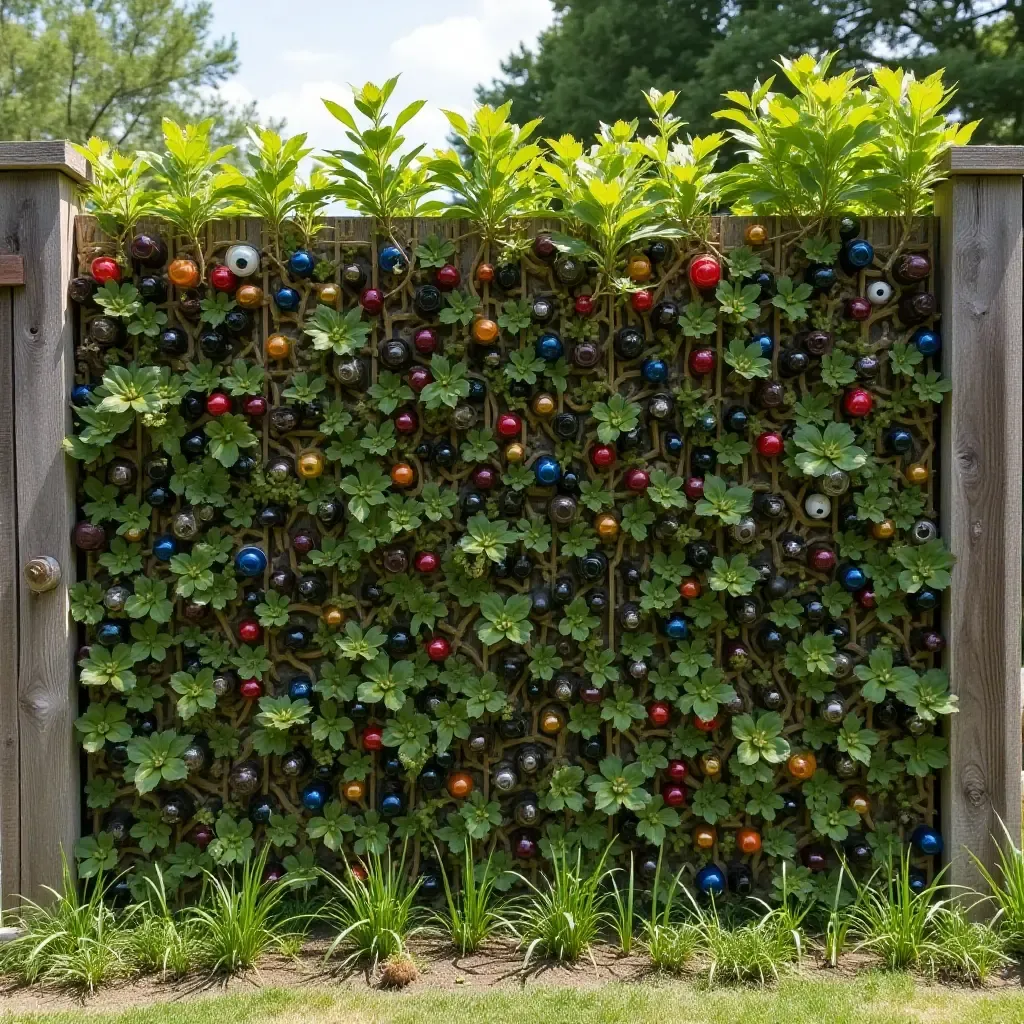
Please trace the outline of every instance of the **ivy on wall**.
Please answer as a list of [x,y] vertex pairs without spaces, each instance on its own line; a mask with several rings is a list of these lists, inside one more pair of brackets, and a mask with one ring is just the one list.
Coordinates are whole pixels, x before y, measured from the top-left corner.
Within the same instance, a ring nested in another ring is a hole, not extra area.
[[[209,126],[167,126],[165,152],[128,158],[92,141],[94,217],[78,222],[82,274],[71,286],[81,310],[71,456],[80,461],[82,581],[72,588],[72,615],[82,624],[80,737],[88,754],[91,831],[76,848],[82,875],[128,867],[135,887],[154,861],[180,886],[211,861],[228,866],[271,844],[271,873],[309,884],[316,866],[411,842],[415,866],[436,884],[436,857],[475,841],[509,867],[537,868],[556,846],[635,849],[642,872],[652,872],[660,848],[707,892],[770,889],[782,870],[803,897],[824,890],[841,857],[869,866],[909,839],[924,859],[940,851],[933,776],[948,760],[937,718],[953,711],[935,614],[953,564],[935,530],[933,457],[945,381],[937,368],[932,221],[923,217],[941,149],[970,133],[944,124],[942,82],[882,72],[871,90],[804,57],[784,67],[797,96],[729,94],[751,162],[717,175],[718,136],[682,142],[671,95],[650,94],[655,136],[639,139],[636,125],[609,126],[589,150],[573,139],[534,141],[538,125],[513,126],[507,109],[449,118],[475,160],[405,149],[399,131],[419,108],[385,117],[393,82],[359,91],[354,113],[331,103],[354,149],[329,155],[307,184],[297,179],[305,141],[254,130],[244,172],[208,146]],[[323,217],[332,196],[369,215],[365,220]],[[723,200],[749,217],[712,216]]]

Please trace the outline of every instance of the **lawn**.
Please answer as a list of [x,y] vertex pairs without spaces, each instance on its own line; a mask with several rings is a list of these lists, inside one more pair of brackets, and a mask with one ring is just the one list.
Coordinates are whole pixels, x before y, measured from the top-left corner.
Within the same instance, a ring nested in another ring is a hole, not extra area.
[[1010,984],[982,992],[928,985],[909,976],[871,972],[852,978],[804,977],[784,979],[777,987],[764,990],[744,987],[707,988],[689,982],[658,981],[580,988],[534,984],[517,990],[390,993],[345,987],[271,988],[118,1009],[118,993],[110,993],[103,1008],[97,1004],[54,1012],[33,1012],[5,1009],[0,996],[0,1021],[28,1024],[124,1024],[362,1024],[422,1024],[423,1020],[452,1024],[631,1024],[650,1021],[671,1024],[894,1024],[945,1024],[1009,1024],[1024,1021],[1024,991]]

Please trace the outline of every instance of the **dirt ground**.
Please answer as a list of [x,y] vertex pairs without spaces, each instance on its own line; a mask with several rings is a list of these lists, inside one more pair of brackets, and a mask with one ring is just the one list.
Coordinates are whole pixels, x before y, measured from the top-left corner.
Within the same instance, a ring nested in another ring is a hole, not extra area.
[[[346,969],[324,964],[318,945],[306,948],[299,958],[267,957],[255,971],[228,979],[197,974],[175,981],[151,977],[109,983],[90,996],[36,986],[28,987],[8,984],[0,988],[0,1014],[38,1013],[72,1009],[101,1012],[165,1002],[190,1002],[224,994],[251,991],[264,987],[365,989],[379,987],[378,974],[363,967]],[[463,957],[452,947],[428,941],[412,941],[409,948],[420,974],[404,991],[486,991],[537,986],[570,987],[584,991],[612,982],[678,980],[677,976],[664,975],[654,970],[647,956],[638,953],[625,958],[613,947],[597,946],[593,950],[594,964],[587,959],[572,968],[538,960],[524,970],[522,952],[510,943],[492,942],[479,952]],[[876,966],[876,959],[866,954],[848,953],[838,969],[827,968],[815,954],[806,955],[799,971],[807,977],[826,971],[830,977],[847,977]],[[987,981],[986,990],[1024,987],[1021,970],[1013,967]],[[695,977],[701,965],[695,961],[690,975]]]

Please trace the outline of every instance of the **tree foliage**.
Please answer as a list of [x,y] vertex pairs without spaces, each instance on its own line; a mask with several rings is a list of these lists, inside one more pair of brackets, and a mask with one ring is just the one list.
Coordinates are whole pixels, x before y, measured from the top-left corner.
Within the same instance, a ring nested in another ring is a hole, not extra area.
[[215,117],[218,143],[242,137],[245,123],[255,118],[255,106],[235,107],[217,93],[215,88],[239,70],[235,38],[211,39],[212,3],[177,0],[95,0],[86,4],[72,0],[18,0],[3,4],[0,19],[0,137],[7,139],[67,138],[82,142],[96,134],[127,150],[156,145],[162,140],[161,121],[166,117],[185,122]]
[[922,78],[944,66],[947,80],[958,84],[957,107],[964,122],[983,118],[977,141],[1020,142],[1024,137],[1024,106],[1017,91],[1024,69],[1024,26],[1015,5],[974,0],[951,6],[931,1],[913,4],[891,0],[827,3],[815,0],[773,5],[747,0],[729,3],[700,0],[555,0],[556,20],[532,48],[522,47],[503,62],[501,78],[478,88],[478,100],[494,105],[513,100],[513,115],[520,121],[543,116],[545,133],[590,137],[601,123],[649,117],[642,90],[676,90],[681,98],[676,111],[694,135],[707,135],[721,126],[712,115],[721,105],[721,96],[737,81],[763,80],[776,72],[776,56],[795,57],[801,53],[839,50],[832,73],[853,69],[864,74],[881,64],[898,63]]

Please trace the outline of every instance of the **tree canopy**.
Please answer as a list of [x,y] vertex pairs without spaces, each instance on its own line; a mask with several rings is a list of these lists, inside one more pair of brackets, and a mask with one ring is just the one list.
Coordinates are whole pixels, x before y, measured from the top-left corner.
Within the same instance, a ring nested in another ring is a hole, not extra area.
[[217,94],[216,87],[239,69],[235,39],[211,39],[212,5],[206,2],[190,3],[171,0],[0,0],[0,139],[68,138],[82,142],[95,134],[128,149],[158,145],[161,139],[161,120],[197,121],[214,116],[218,141],[242,136],[245,122],[254,119],[255,107],[234,107]]
[[959,83],[955,106],[962,121],[983,119],[975,141],[1018,142],[1024,140],[1024,41],[1024,6],[1004,0],[965,0],[956,4],[927,0],[909,4],[902,0],[793,0],[784,4],[748,0],[553,0],[558,17],[532,49],[523,47],[502,63],[503,78],[478,88],[479,101],[494,104],[513,99],[513,116],[519,122],[543,116],[543,133],[549,137],[568,132],[589,139],[601,121],[647,117],[642,89],[679,90],[677,112],[695,135],[722,128],[711,115],[723,106],[722,94],[735,84],[776,74],[775,57],[838,50],[833,72],[851,68],[865,71],[880,64],[899,64],[921,76],[944,66],[948,82]]

